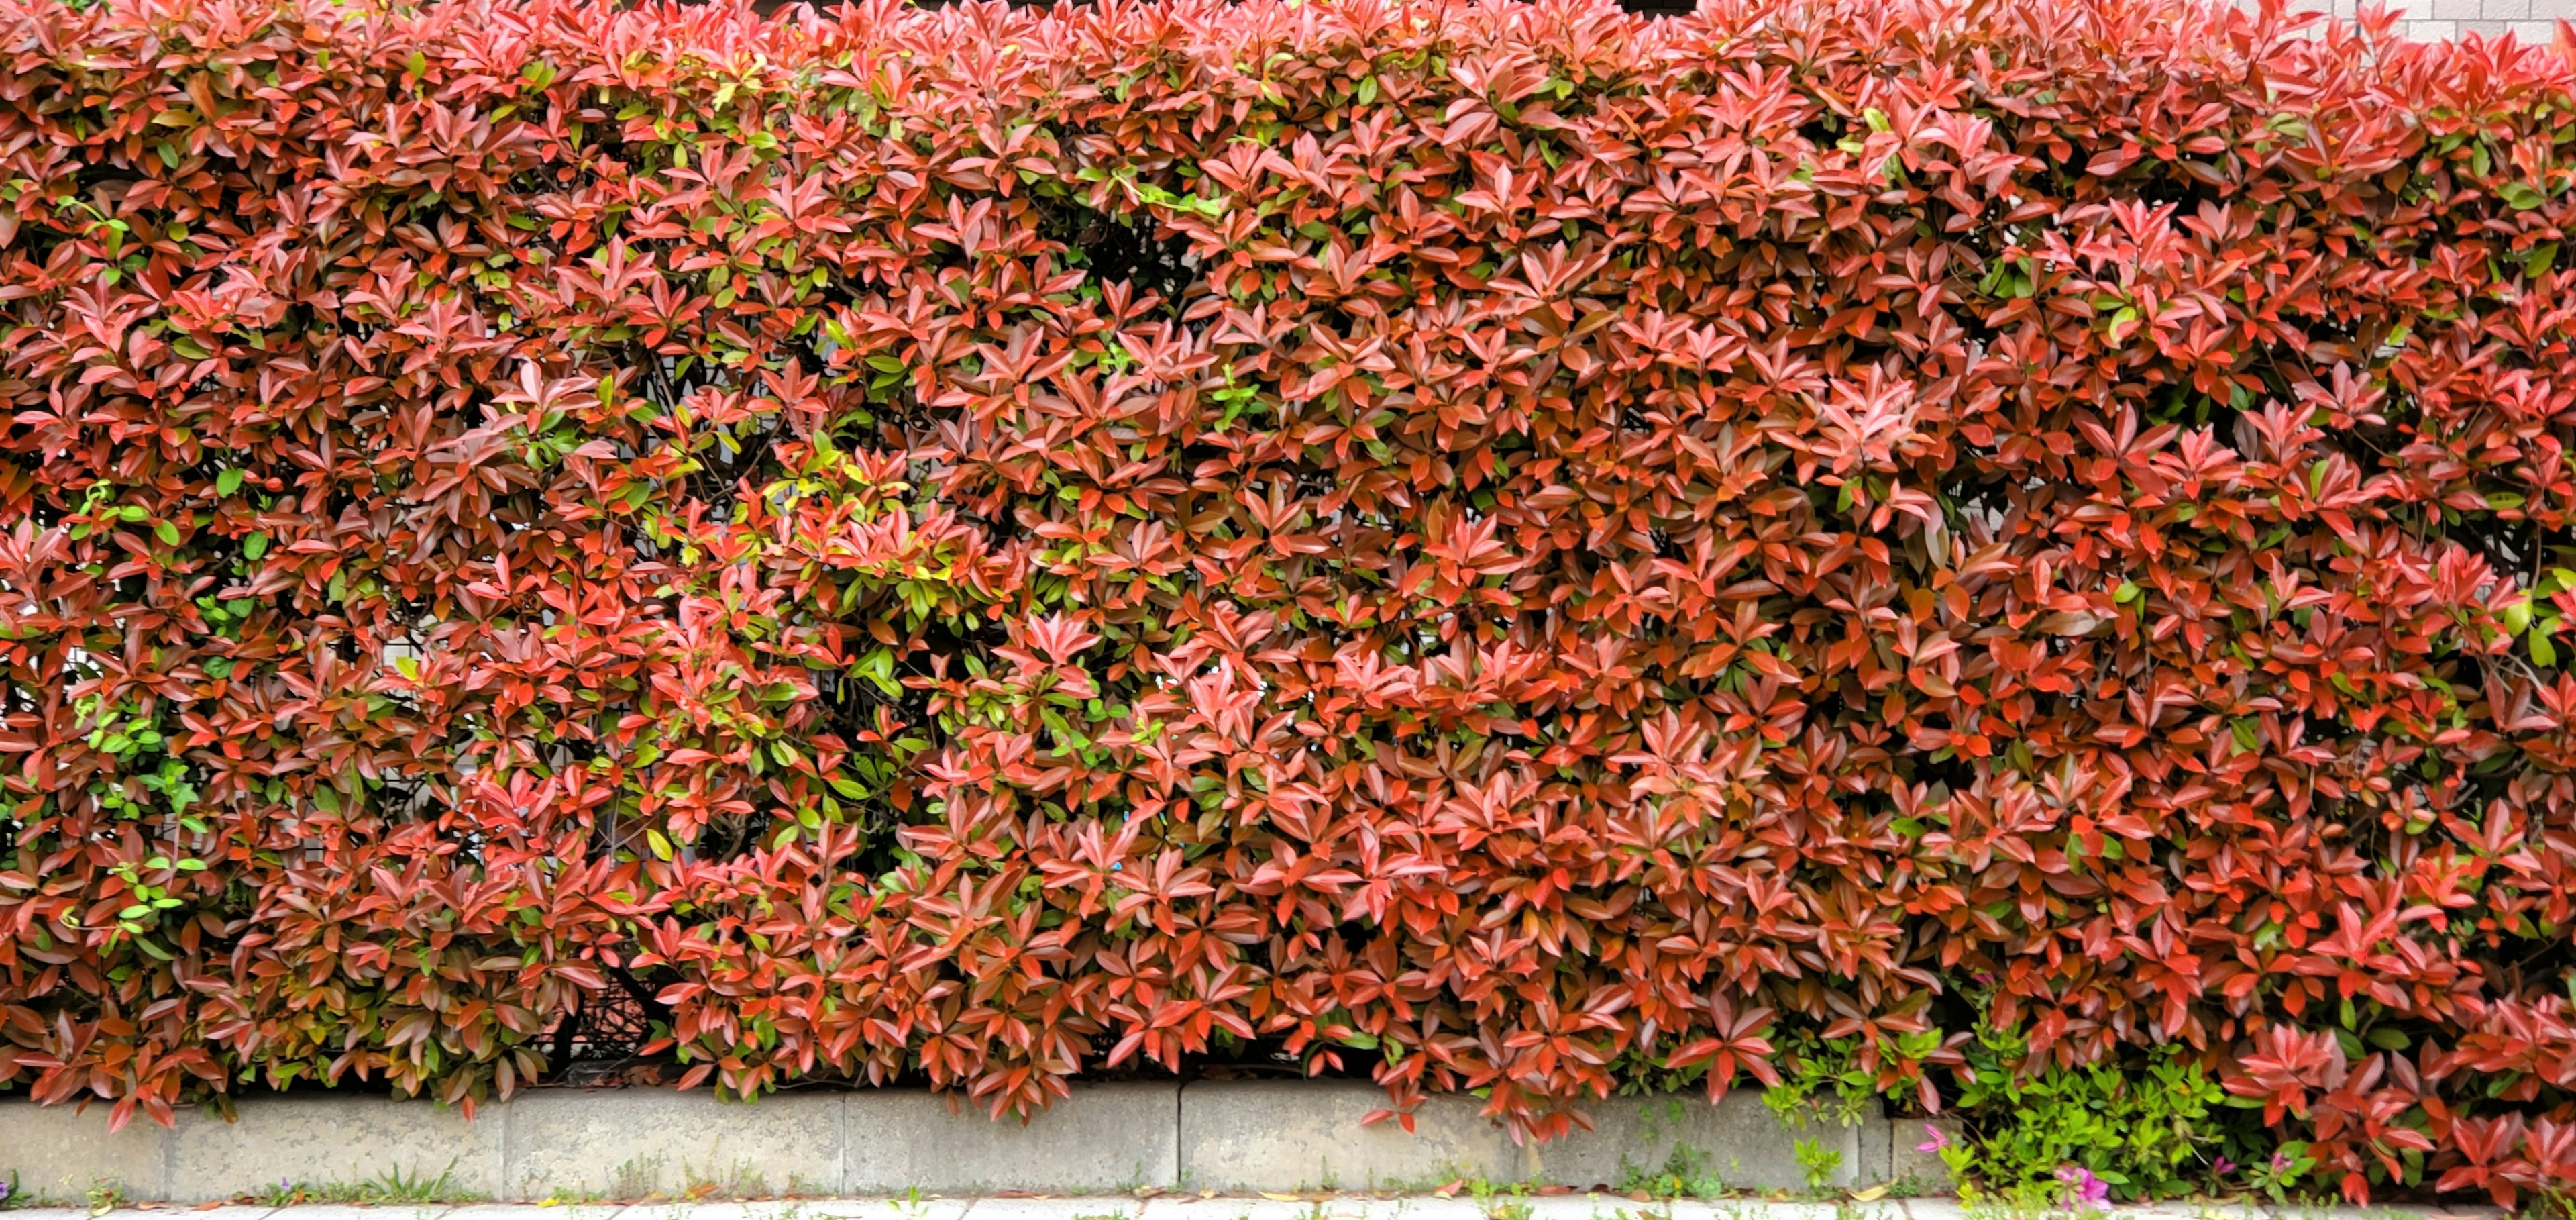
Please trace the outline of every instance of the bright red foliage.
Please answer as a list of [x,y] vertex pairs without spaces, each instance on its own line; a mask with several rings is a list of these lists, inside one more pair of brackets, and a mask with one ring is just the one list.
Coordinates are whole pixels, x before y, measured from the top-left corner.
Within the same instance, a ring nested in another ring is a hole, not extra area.
[[797,1077],[919,1078],[1025,1111],[1083,1070],[1272,1037],[1313,1066],[1372,1069],[1397,1101],[1476,1087],[1524,1131],[1561,1133],[1579,1100],[1656,1070],[1768,1077],[1784,1027],[1847,1040],[1883,1090],[1936,1106],[1979,1013],[2028,1037],[2033,1069],[2180,1041],[2358,1194],[2393,1176],[2509,1195],[2575,1179],[2576,676],[2567,671],[2576,522],[2576,97],[2564,49],[2422,45],[2164,0],[1716,0],[1696,18],[1649,22],[1585,0],[1406,6],[1363,0],[748,12],[461,0],[410,10],[324,0],[0,0],[0,663],[7,675],[0,853],[0,1085],[149,1112],[246,1084],[359,1074],[469,1102],[546,1071],[539,1032],[620,977],[656,993],[692,1077],[751,1092]]

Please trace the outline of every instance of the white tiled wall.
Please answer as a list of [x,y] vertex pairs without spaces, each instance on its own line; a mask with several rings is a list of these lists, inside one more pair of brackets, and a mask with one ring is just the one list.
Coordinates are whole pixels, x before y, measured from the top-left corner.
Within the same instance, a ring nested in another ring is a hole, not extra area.
[[[2398,34],[2419,41],[2454,38],[2474,33],[2493,38],[2510,32],[2526,43],[2551,44],[2558,19],[2576,22],[2576,0],[2391,0],[2384,6],[2399,14]],[[2294,0],[2292,8],[2316,8],[2342,17],[2356,13],[2360,0]]]

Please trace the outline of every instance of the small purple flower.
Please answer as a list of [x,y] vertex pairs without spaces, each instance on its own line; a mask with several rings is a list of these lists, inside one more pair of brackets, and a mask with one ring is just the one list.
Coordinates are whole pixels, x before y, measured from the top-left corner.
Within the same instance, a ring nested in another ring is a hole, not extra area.
[[2071,1165],[2060,1168],[2055,1175],[2058,1181],[2069,1184],[2073,1189],[2072,1203],[2088,1209],[2099,1209],[2107,1204],[2109,1196],[2109,1184],[2085,1168]]
[[1929,1137],[1927,1141],[1917,1145],[1915,1150],[1922,1153],[1937,1152],[1950,1146],[1950,1141],[1945,1133],[1930,1123],[1924,1123],[1923,1127]]
[[2212,1167],[2213,1171],[2216,1175],[2223,1176],[2233,1173],[2239,1168],[2236,1164],[2222,1154],[2216,1160]]
[[12,1196],[12,1182],[5,1180],[0,1180],[0,1203],[4,1203]]

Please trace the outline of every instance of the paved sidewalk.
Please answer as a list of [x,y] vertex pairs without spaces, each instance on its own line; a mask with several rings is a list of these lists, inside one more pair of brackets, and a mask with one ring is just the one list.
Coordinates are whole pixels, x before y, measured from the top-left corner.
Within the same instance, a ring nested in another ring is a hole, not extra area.
[[[1990,1220],[2053,1220],[1931,1199],[1813,1202],[1745,1200],[1641,1200],[1606,1193],[1546,1196],[1441,1197],[1435,1196],[1202,1196],[1031,1198],[806,1199],[769,1201],[536,1204],[307,1204],[279,1207],[243,1204],[120,1208],[96,1217],[81,1208],[25,1208],[5,1212],[5,1220]],[[2067,1220],[2325,1220],[2496,1220],[2502,1210],[2479,1206],[2419,1207],[2278,1206],[2233,1202],[2116,1206],[2104,1211],[2060,1214]]]

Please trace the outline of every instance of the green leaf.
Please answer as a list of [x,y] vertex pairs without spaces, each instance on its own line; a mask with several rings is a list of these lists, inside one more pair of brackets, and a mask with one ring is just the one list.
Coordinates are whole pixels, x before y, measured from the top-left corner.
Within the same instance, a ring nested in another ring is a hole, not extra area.
[[2114,602],[2120,604],[2125,604],[2137,599],[2141,593],[2140,587],[2133,582],[2124,580],[2113,592]]
[[242,486],[246,472],[240,469],[228,469],[219,473],[215,482],[216,489],[219,495],[230,497]]
[[647,828],[646,835],[649,846],[656,858],[667,861],[673,857],[673,850],[670,841],[658,830]]
[[2533,616],[2533,606],[2528,596],[2517,598],[2500,609],[2496,615],[2506,635],[2520,635],[2530,626]]
[[2516,209],[2527,211],[2539,208],[2547,201],[2544,192],[2527,183],[2515,182],[2506,184],[2498,190],[2499,198]]

